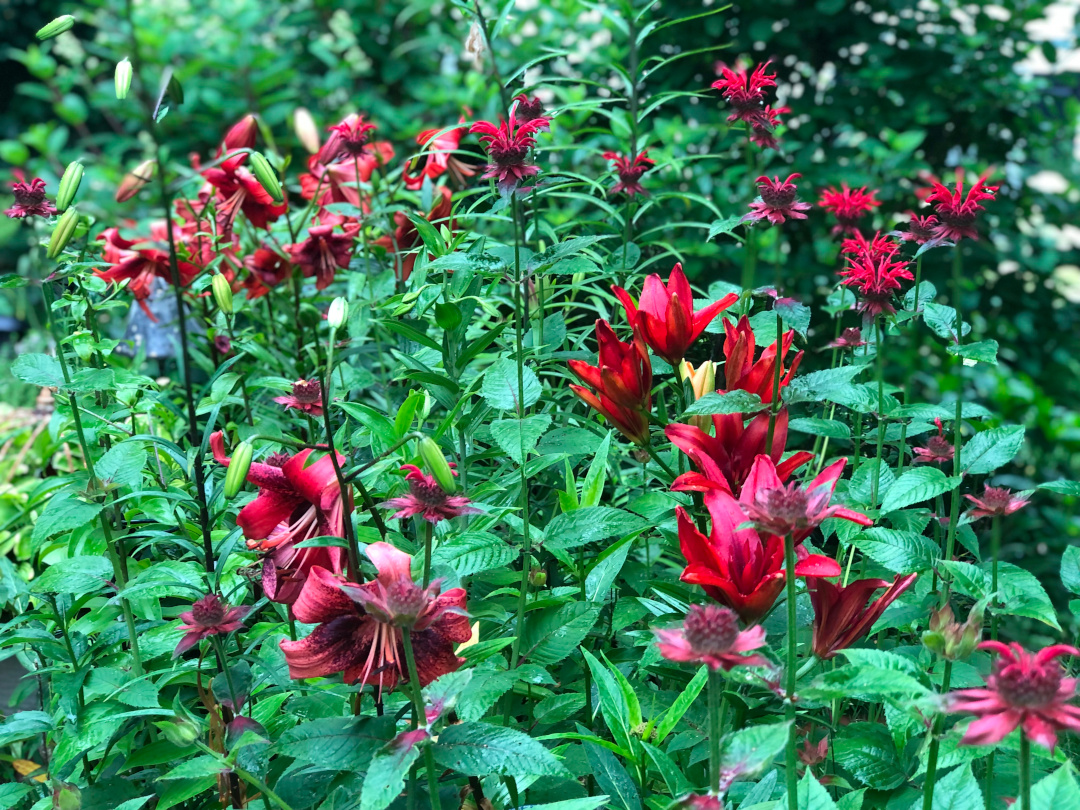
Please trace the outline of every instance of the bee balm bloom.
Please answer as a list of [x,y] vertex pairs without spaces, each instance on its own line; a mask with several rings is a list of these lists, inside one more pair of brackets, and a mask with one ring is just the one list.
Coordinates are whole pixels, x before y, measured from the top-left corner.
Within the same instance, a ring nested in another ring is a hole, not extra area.
[[692,605],[682,626],[675,629],[654,629],[660,654],[668,660],[679,662],[699,662],[707,664],[711,670],[723,669],[728,672],[737,665],[758,666],[768,665],[768,660],[759,654],[742,655],[747,652],[764,646],[766,633],[764,628],[759,625],[744,631],[739,631],[737,615],[730,609],[714,605]]
[[721,78],[712,83],[712,88],[721,91],[723,99],[729,103],[731,111],[727,122],[742,121],[751,125],[771,128],[771,120],[765,106],[765,88],[776,87],[776,73],[767,73],[771,60],[763,64],[759,65],[749,74],[746,68],[737,70],[721,65]]
[[955,453],[955,448],[952,442],[945,437],[943,424],[941,418],[935,418],[934,422],[938,429],[937,435],[931,437],[927,442],[926,446],[913,448],[914,464],[922,463],[941,464],[952,461]]
[[36,216],[48,217],[57,213],[56,209],[53,204],[46,199],[46,182],[39,178],[35,178],[30,182],[14,182],[12,186],[15,202],[13,206],[5,211],[5,215],[10,218],[24,218]]
[[926,201],[933,204],[935,213],[939,221],[933,231],[934,237],[957,242],[964,238],[978,239],[975,223],[978,212],[985,210],[980,202],[994,199],[999,186],[986,186],[987,174],[982,175],[964,194],[963,170],[958,167],[956,173],[956,186],[953,190],[935,180],[931,191],[926,197]]
[[881,204],[876,198],[877,190],[867,191],[865,186],[855,189],[850,188],[846,183],[842,183],[839,191],[834,187],[830,187],[822,192],[818,204],[837,218],[837,224],[832,230],[833,235],[857,232],[857,222],[873,209]]
[[655,165],[655,161],[647,157],[647,148],[632,158],[610,151],[603,153],[603,158],[614,162],[619,181],[610,190],[610,194],[624,193],[630,198],[637,194],[648,195],[639,182],[643,174]]
[[742,220],[758,221],[766,220],[775,225],[783,224],[787,219],[807,219],[805,212],[811,208],[811,204],[796,200],[797,189],[793,181],[801,177],[801,174],[795,173],[788,176],[782,183],[778,177],[759,176],[755,182],[758,184],[759,197],[750,204],[750,212],[743,216]]
[[470,132],[480,134],[480,142],[484,145],[490,162],[481,178],[497,177],[499,190],[505,194],[514,190],[524,178],[538,174],[539,167],[525,161],[529,151],[536,143],[535,133],[550,127],[549,119],[541,116],[525,121],[516,117],[516,109],[511,109],[507,120],[503,120],[497,125],[490,122],[478,122],[472,125]]
[[[470,501],[465,495],[447,493],[433,476],[424,474],[416,465],[406,464],[400,468],[407,472],[405,479],[409,486],[409,493],[386,501],[381,506],[394,508],[398,510],[392,517],[396,519],[406,519],[415,515],[420,515],[427,521],[433,524],[467,514],[476,514],[482,511],[469,505]],[[452,469],[454,465],[451,461],[449,465]],[[451,469],[454,476],[458,474]]]
[[251,609],[247,606],[231,607],[215,594],[208,594],[193,603],[191,610],[180,614],[182,622],[181,629],[186,632],[173,653],[174,659],[203,640],[214,635],[228,633],[243,627],[242,620]]
[[312,416],[323,416],[322,399],[322,389],[321,382],[317,379],[307,380],[301,379],[293,382],[291,394],[275,397],[274,401],[288,408],[296,409]]
[[973,519],[985,517],[997,517],[1010,515],[1028,505],[1029,501],[1026,496],[1018,496],[1006,488],[1001,488],[985,486],[983,494],[978,498],[972,495],[965,495],[965,498],[973,502],[977,507],[968,511],[968,515]]

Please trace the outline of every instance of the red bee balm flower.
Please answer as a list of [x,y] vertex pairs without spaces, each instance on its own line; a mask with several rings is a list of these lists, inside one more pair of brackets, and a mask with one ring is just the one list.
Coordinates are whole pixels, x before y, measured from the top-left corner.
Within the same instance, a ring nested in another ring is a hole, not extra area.
[[[333,546],[296,549],[296,545],[305,540],[321,536],[344,537],[344,509],[343,498],[330,457],[326,455],[310,463],[313,450],[305,449],[294,456],[276,454],[263,463],[251,462],[246,479],[259,488],[258,496],[241,509],[237,517],[237,525],[242,529],[249,548],[268,553],[264,560],[262,583],[267,596],[274,601],[289,604],[296,600],[309,571],[316,565],[340,572],[343,562],[343,549]],[[216,461],[226,467],[231,459],[225,455],[223,433],[219,431],[212,433],[210,444]],[[345,458],[338,453],[339,463],[344,464]]]
[[[150,296],[154,276],[171,283],[172,277],[168,250],[158,246],[167,243],[167,224],[164,220],[152,223],[150,238],[130,240],[122,238],[116,228],[106,229],[102,234],[104,245],[102,254],[104,261],[110,265],[109,269],[95,271],[98,277],[107,282],[117,283],[127,280],[129,289],[140,306],[150,319],[156,321],[145,300]],[[181,285],[187,287],[200,272],[198,267],[186,261],[178,260],[177,267]]]
[[373,149],[369,143],[370,133],[377,129],[375,125],[364,121],[363,116],[355,113],[349,115],[339,123],[328,127],[328,131],[333,133],[328,139],[322,150],[322,155],[327,162],[331,162],[336,158],[346,160],[366,154]]
[[[834,657],[837,652],[848,648],[856,641],[867,635],[885,609],[915,581],[917,573],[906,576],[896,576],[892,583],[879,579],[866,579],[855,581],[846,586],[831,583],[822,578],[810,577],[806,582],[814,611],[812,651],[817,657],[824,660]],[[887,589],[875,600],[869,601],[874,592],[882,588]]]
[[766,104],[763,111],[764,117],[768,123],[752,123],[751,141],[763,149],[777,149],[778,141],[774,133],[775,128],[781,124],[780,115],[791,113],[791,109],[785,106],[775,109]]
[[48,217],[57,213],[54,205],[46,199],[46,182],[39,178],[34,178],[30,183],[22,182],[16,182],[12,184],[13,193],[15,198],[15,204],[4,212],[8,218]]
[[[415,515],[420,515],[427,521],[433,524],[467,514],[477,514],[483,511],[469,505],[471,501],[466,496],[447,494],[432,476],[426,475],[415,465],[407,464],[400,468],[408,473],[405,478],[409,485],[409,494],[390,499],[379,506],[394,508],[399,510],[392,517],[396,519],[406,519]],[[453,462],[449,462],[451,469],[455,466]],[[450,470],[456,476],[456,471]]]
[[927,202],[932,203],[939,222],[934,228],[933,235],[937,238],[958,242],[963,238],[978,239],[978,234],[975,225],[977,213],[985,209],[980,202],[994,199],[999,187],[985,185],[989,173],[983,174],[973,186],[964,195],[963,186],[964,170],[958,167],[956,171],[956,187],[953,191],[938,181],[934,181],[930,192],[925,198]]
[[204,639],[217,634],[225,634],[241,628],[243,624],[242,620],[251,609],[247,606],[230,607],[217,594],[208,594],[193,603],[191,610],[180,614],[183,623],[180,628],[186,632],[174,651],[173,658],[178,657]]
[[649,443],[648,414],[651,410],[652,369],[647,350],[641,337],[636,334],[631,344],[619,341],[606,321],[596,320],[596,332],[599,349],[598,366],[591,366],[582,360],[572,359],[568,361],[571,371],[589,386],[596,390],[595,394],[582,386],[571,384],[570,388],[579,398],[606,418],[632,442],[643,446]]
[[932,214],[922,217],[910,212],[910,220],[907,231],[896,231],[899,238],[905,241],[913,241],[920,246],[934,239],[936,230],[940,225],[938,218]]
[[613,161],[619,180],[610,190],[610,194],[624,193],[630,198],[637,194],[646,195],[648,194],[640,184],[640,180],[644,173],[655,165],[655,161],[647,157],[647,149],[632,158],[610,151],[603,153],[604,159]]
[[479,140],[485,146],[490,162],[481,178],[497,177],[499,190],[505,194],[514,190],[524,178],[536,175],[540,168],[526,162],[527,153],[536,143],[535,133],[549,128],[550,120],[542,116],[520,121],[516,116],[516,110],[512,109],[507,120],[503,120],[497,125],[490,122],[477,122],[472,125],[469,132],[481,134]]
[[741,654],[764,646],[766,633],[764,627],[756,626],[744,631],[739,630],[737,616],[730,609],[714,605],[692,605],[682,626],[675,629],[654,629],[660,654],[668,660],[679,662],[699,662],[707,664],[711,670],[723,669],[729,671],[736,666],[768,666],[768,660],[757,653],[746,656]]
[[838,273],[844,285],[854,287],[860,296],[858,309],[869,317],[875,317],[880,314],[896,312],[892,302],[894,293],[902,288],[901,280],[912,280],[914,275],[907,269],[910,261],[897,257],[897,253],[883,248],[876,237],[871,243],[858,245],[854,253],[847,255],[848,266]]
[[776,177],[759,176],[755,182],[758,184],[759,197],[750,204],[750,212],[741,217],[743,221],[756,221],[767,220],[773,224],[782,224],[788,219],[807,219],[805,212],[810,209],[812,205],[796,200],[797,189],[793,181],[802,175],[794,172],[783,183]]
[[984,688],[959,690],[948,695],[950,712],[974,714],[979,718],[969,725],[961,741],[965,745],[995,745],[1019,726],[1027,738],[1053,751],[1059,729],[1080,732],[1080,707],[1067,703],[1076,695],[1077,679],[1063,677],[1062,666],[1055,660],[1063,655],[1079,656],[1080,650],[1066,645],[1054,645],[1032,654],[1016,643],[1006,644],[996,641],[986,641],[978,645],[979,649],[994,650],[999,656]]
[[545,111],[541,99],[535,96],[530,99],[527,94],[523,93],[514,97],[514,101],[518,102],[516,109],[517,116],[520,121],[524,123],[532,121],[536,119],[545,118]]
[[729,123],[740,121],[762,127],[771,127],[771,119],[764,104],[766,88],[776,87],[776,74],[767,73],[771,60],[757,66],[749,75],[746,68],[737,70],[721,65],[721,78],[712,83],[712,88],[721,91],[723,98],[731,105],[731,112],[727,119]]
[[338,268],[347,268],[353,251],[354,238],[358,230],[358,226],[347,226],[342,233],[334,233],[334,224],[311,226],[308,231],[308,238],[302,242],[284,246],[293,262],[300,267],[304,277],[316,277],[316,289],[323,290],[333,281]]
[[346,684],[361,683],[389,689],[408,678],[402,630],[409,627],[420,686],[425,686],[437,678],[460,667],[465,660],[454,655],[452,644],[466,642],[471,636],[466,610],[466,591],[457,587],[441,595],[438,581],[423,589],[415,584],[410,573],[411,557],[382,541],[367,546],[367,554],[379,572],[375,580],[359,585],[343,581],[321,567],[314,567],[293,610],[298,621],[319,625],[303,640],[280,642],[292,678],[297,679],[331,675],[342,671]]
[[926,446],[913,448],[914,464],[922,463],[943,464],[953,460],[955,451],[954,444],[945,437],[943,424],[941,418],[935,418],[934,422],[938,429],[937,435],[930,438]]
[[275,397],[274,401],[288,408],[296,409],[313,416],[323,416],[321,382],[317,379],[307,380],[301,379],[292,384],[292,394]]
[[983,494],[978,498],[969,494],[964,497],[976,504],[976,508],[969,510],[967,514],[973,519],[985,517],[996,517],[1010,515],[1028,505],[1029,501],[1027,496],[1017,496],[1008,489],[985,486]]
[[846,349],[853,349],[867,345],[867,343],[862,337],[860,328],[845,328],[839,337],[827,344],[827,348]]
[[739,296],[732,292],[695,313],[692,290],[679,262],[671,270],[666,287],[658,274],[653,274],[646,278],[637,307],[625,289],[613,285],[612,290],[623,306],[631,327],[655,353],[674,367],[680,363],[687,350],[719,313],[736,302]]
[[818,204],[836,216],[838,223],[831,231],[835,235],[842,233],[857,233],[857,221],[882,203],[876,199],[877,190],[867,192],[865,186],[852,190],[846,183],[842,183],[840,190],[830,187],[822,192]]

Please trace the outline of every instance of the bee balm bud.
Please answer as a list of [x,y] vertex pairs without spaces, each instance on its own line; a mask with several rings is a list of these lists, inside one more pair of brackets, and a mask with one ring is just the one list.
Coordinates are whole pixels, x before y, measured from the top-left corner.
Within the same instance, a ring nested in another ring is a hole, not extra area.
[[127,56],[116,65],[114,76],[116,98],[122,100],[126,99],[130,89],[133,75],[133,68]]
[[228,315],[233,314],[233,292],[228,280],[223,274],[219,273],[213,276],[211,284],[212,288],[213,296],[218,307],[221,311]]
[[70,206],[80,185],[84,172],[84,168],[82,164],[76,161],[68,165],[60,181],[55,205],[58,212],[63,212]]
[[43,41],[57,36],[73,28],[75,21],[75,17],[71,15],[64,15],[54,19],[37,31],[36,35],[37,39]]
[[224,485],[224,495],[226,499],[231,499],[237,495],[243,486],[252,461],[253,453],[253,447],[247,442],[241,442],[234,450],[226,473]]
[[270,196],[274,203],[281,203],[283,199],[283,192],[278,178],[266,157],[258,152],[251,152],[249,158],[252,172],[262,187]]

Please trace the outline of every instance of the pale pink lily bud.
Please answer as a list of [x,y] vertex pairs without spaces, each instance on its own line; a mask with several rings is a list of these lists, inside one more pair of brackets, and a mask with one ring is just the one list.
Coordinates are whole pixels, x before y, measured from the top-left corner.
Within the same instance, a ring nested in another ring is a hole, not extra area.
[[306,108],[298,107],[294,113],[294,131],[302,147],[311,154],[317,154],[322,146],[318,128],[311,114]]
[[153,179],[157,165],[156,159],[148,159],[136,166],[132,171],[125,175],[118,187],[114,197],[117,202],[126,202],[132,198]]
[[[711,361],[705,361],[696,368],[688,361],[684,361],[677,369],[682,380],[690,380],[695,400],[700,400],[705,394],[716,392],[716,364]],[[691,416],[688,422],[703,431],[708,432],[711,425],[711,419],[707,416]]]

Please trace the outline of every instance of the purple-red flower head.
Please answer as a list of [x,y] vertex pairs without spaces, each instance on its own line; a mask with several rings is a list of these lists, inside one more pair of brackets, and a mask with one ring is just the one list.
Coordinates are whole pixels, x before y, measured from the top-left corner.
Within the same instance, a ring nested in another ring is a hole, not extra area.
[[985,209],[981,202],[994,199],[999,187],[985,185],[990,172],[984,173],[964,194],[964,170],[958,167],[956,171],[956,182],[955,189],[951,189],[940,182],[934,180],[930,193],[925,197],[926,201],[933,204],[935,213],[939,221],[933,231],[934,237],[956,242],[963,238],[978,239],[978,233],[975,226],[977,214]]
[[186,632],[172,654],[175,659],[204,639],[214,635],[228,633],[243,627],[242,620],[251,609],[247,606],[231,607],[215,594],[211,593],[204,596],[193,603],[191,610],[180,614],[183,623],[180,628]]
[[362,115],[353,113],[349,115],[338,124],[332,125],[327,128],[332,134],[327,140],[320,153],[324,163],[332,162],[336,159],[348,160],[362,156],[371,151],[370,134],[376,129],[375,125],[365,121]]
[[882,204],[876,198],[877,190],[867,191],[865,186],[855,189],[850,188],[845,182],[838,191],[834,186],[822,191],[818,205],[836,216],[837,222],[832,231],[834,235],[842,233],[855,233],[857,229],[857,222],[874,208]]
[[843,284],[855,288],[860,298],[858,309],[873,318],[879,314],[896,312],[892,300],[895,292],[901,289],[901,280],[912,280],[913,276],[908,269],[909,261],[898,257],[895,247],[891,252],[887,246],[881,246],[879,234],[869,244],[862,240],[848,240],[848,242],[862,242],[854,245],[854,250],[846,255],[848,266],[839,272]]
[[863,339],[860,328],[856,327],[850,327],[844,329],[839,337],[827,344],[827,348],[842,349],[855,349],[867,345],[867,341]]
[[952,442],[945,437],[943,424],[941,418],[935,418],[935,423],[939,432],[928,440],[926,446],[913,448],[914,457],[913,464],[923,463],[942,464],[954,460],[955,448]]
[[655,161],[647,157],[648,148],[632,158],[610,151],[603,153],[603,158],[614,162],[619,181],[610,190],[610,194],[624,193],[630,198],[637,194],[648,195],[639,182],[643,174],[655,165]]
[[753,126],[771,128],[771,120],[765,105],[765,88],[776,87],[776,73],[767,73],[771,60],[757,66],[751,73],[745,68],[736,70],[724,65],[720,66],[721,78],[711,84],[714,89],[721,91],[723,97],[731,107],[728,122],[742,121]]
[[741,220],[759,221],[766,220],[773,224],[782,224],[788,219],[807,219],[805,212],[811,208],[811,204],[797,200],[797,188],[793,181],[800,178],[802,174],[794,173],[781,182],[778,177],[759,176],[756,181],[760,195],[750,205],[750,210]]
[[[454,495],[446,493],[432,475],[425,475],[416,465],[406,464],[400,468],[407,473],[405,478],[409,486],[409,493],[389,500],[379,505],[399,510],[391,517],[395,519],[406,519],[415,515],[419,515],[432,524],[467,514],[476,514],[482,511],[469,505],[471,501],[465,495]],[[450,469],[453,474],[457,475],[456,470]],[[449,462],[451,468],[455,466],[453,462]]]
[[727,672],[736,666],[768,666],[768,660],[759,654],[742,655],[747,652],[764,646],[766,633],[760,625],[740,632],[737,615],[730,609],[714,605],[692,605],[681,627],[671,629],[654,629],[660,654],[668,660],[679,662],[698,662],[707,664],[711,670],[723,669]]
[[985,517],[998,517],[1010,515],[1028,505],[1029,499],[1025,496],[1019,496],[1006,488],[991,487],[987,485],[980,497],[965,494],[966,498],[974,503],[976,507],[968,511],[967,515],[973,519]]
[[518,120],[524,123],[530,122],[537,119],[544,119],[546,129],[546,125],[549,121],[545,115],[545,110],[542,102],[540,98],[535,96],[531,98],[524,92],[514,97],[513,101],[517,102],[515,110]]
[[778,145],[778,140],[774,132],[775,128],[781,124],[780,115],[791,113],[790,107],[773,108],[766,104],[763,111],[767,124],[758,122],[752,124],[750,140],[763,149],[776,149]]
[[293,382],[291,394],[275,397],[274,401],[288,408],[292,408],[313,416],[323,416],[322,399],[322,389],[321,382],[317,379],[307,380],[301,379]]
[[55,206],[46,199],[46,182],[38,177],[29,182],[13,182],[12,188],[15,199],[15,204],[4,212],[8,218],[23,218],[36,216],[47,217],[56,214]]
[[512,108],[508,118],[497,125],[491,122],[482,121],[472,124],[470,132],[480,134],[480,142],[484,145],[490,162],[481,178],[497,177],[499,190],[506,194],[515,189],[524,178],[535,175],[540,171],[538,166],[528,163],[526,159],[530,150],[536,143],[536,133],[549,128],[550,120],[542,116],[525,121],[516,118],[516,110]]
[[936,232],[940,224],[938,218],[934,215],[919,216],[912,211],[907,230],[894,232],[904,241],[911,241],[921,246],[931,240],[937,238]]

